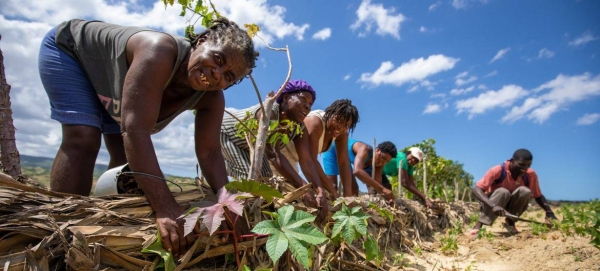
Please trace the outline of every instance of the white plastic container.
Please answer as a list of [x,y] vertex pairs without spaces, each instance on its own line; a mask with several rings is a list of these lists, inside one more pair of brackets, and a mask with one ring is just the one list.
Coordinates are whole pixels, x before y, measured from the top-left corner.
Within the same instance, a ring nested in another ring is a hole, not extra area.
[[118,177],[122,170],[128,164],[124,164],[124,165],[113,168],[103,173],[99,178],[96,184],[94,191],[94,196],[101,196],[116,195],[118,194],[117,181]]

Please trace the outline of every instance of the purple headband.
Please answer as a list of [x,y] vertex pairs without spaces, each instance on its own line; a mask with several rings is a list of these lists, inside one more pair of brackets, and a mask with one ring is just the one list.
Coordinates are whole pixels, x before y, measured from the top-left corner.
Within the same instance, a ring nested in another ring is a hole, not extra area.
[[302,80],[289,80],[280,96],[276,100],[280,105],[283,99],[283,94],[288,93],[292,93],[301,91],[305,91],[310,92],[313,98],[313,101],[316,100],[316,93],[314,90],[306,81]]

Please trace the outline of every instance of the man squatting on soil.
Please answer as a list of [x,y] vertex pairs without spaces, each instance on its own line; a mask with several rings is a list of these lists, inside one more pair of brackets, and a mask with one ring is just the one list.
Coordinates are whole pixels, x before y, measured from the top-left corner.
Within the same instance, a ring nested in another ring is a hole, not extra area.
[[[483,225],[492,225],[496,218],[508,214],[519,216],[527,209],[529,200],[533,197],[540,207],[544,209],[546,213],[546,219],[557,219],[541,192],[536,172],[530,168],[532,163],[533,158],[531,152],[525,149],[518,149],[514,153],[511,159],[489,169],[482,179],[478,181],[472,190],[475,196],[481,203],[481,212],[479,220],[469,234],[474,237]],[[509,233],[514,234],[518,233],[514,221],[507,217],[503,225]]]
[[195,241],[195,234],[183,235],[183,219],[177,219],[184,211],[171,194],[160,169],[150,135],[158,132],[183,111],[195,109],[195,152],[202,171],[215,193],[228,182],[219,140],[220,127],[225,105],[223,90],[239,82],[253,70],[258,55],[249,36],[233,22],[221,17],[205,31],[197,35],[191,40],[145,28],[120,26],[97,21],[69,20],[50,30],[43,40],[39,56],[40,75],[51,104],[51,117],[62,124],[62,141],[51,170],[51,190],[89,196],[92,183],[93,168],[100,148],[102,135],[110,156],[109,169],[127,163],[131,171],[143,173],[133,175],[155,213],[157,226],[162,238],[163,246],[177,257],[183,254]]

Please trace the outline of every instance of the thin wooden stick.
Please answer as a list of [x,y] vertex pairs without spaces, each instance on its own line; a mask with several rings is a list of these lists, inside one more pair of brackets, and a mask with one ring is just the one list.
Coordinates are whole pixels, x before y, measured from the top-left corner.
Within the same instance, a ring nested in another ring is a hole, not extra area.
[[[371,177],[374,181],[375,179],[375,169],[376,151],[376,140],[377,139],[373,138],[373,147],[372,162],[372,166]],[[374,188],[369,186],[368,187],[368,192],[369,194],[373,194],[374,192]]]
[[398,195],[399,199],[402,199],[403,197],[403,193],[402,176],[402,167],[404,160],[405,159],[403,159],[399,161],[398,170]]
[[459,194],[457,193],[459,193],[459,189],[458,184],[455,177],[454,179],[453,177],[454,187],[455,187],[454,194],[454,200],[455,202],[458,201]]
[[427,182],[426,159],[425,154],[423,157],[423,173],[424,171],[423,178],[423,188],[425,197],[428,197],[427,186]]

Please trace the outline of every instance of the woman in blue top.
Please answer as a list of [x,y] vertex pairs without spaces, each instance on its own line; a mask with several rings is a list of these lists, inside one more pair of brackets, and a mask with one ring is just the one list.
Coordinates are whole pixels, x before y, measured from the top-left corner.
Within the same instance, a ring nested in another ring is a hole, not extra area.
[[[347,180],[342,179],[343,191],[344,196],[358,196],[358,185],[356,179],[357,178],[367,185],[372,187],[381,194],[388,200],[392,201],[394,196],[391,190],[386,188],[382,185],[382,174],[384,165],[397,155],[397,151],[395,146],[392,142],[386,141],[380,143],[374,151],[372,147],[362,142],[352,139],[348,139],[348,156],[350,161],[353,177]],[[337,161],[335,143],[328,151],[323,154],[323,166],[325,173],[331,182],[337,183],[337,175],[339,175],[339,170]],[[372,167],[373,159],[375,159],[375,179],[371,178]]]

